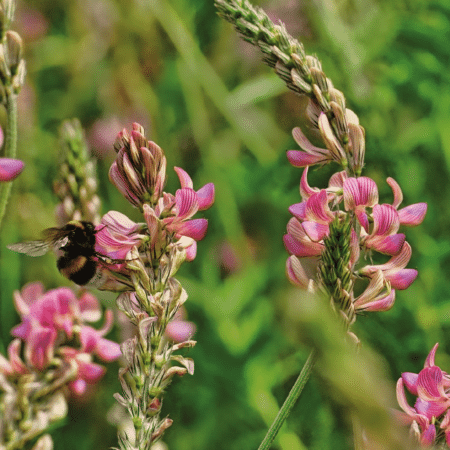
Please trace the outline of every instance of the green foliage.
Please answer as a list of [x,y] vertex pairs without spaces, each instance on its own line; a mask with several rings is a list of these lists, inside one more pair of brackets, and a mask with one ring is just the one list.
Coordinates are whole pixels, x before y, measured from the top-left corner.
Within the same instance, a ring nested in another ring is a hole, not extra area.
[[[104,210],[116,209],[136,219],[137,215],[109,182],[106,175],[113,158],[112,143],[117,132],[137,121],[143,124],[149,137],[165,150],[168,161],[168,191],[179,188],[172,167],[181,166],[193,176],[195,188],[212,181],[216,187],[216,204],[204,214],[209,221],[208,236],[199,243],[197,260],[182,267],[180,280],[190,296],[186,305],[189,317],[197,326],[197,346],[188,353],[196,361],[195,374],[175,381],[166,394],[162,411],[175,421],[163,438],[170,450],[256,449],[309,354],[300,324],[290,319],[293,303],[305,301],[302,293],[288,288],[284,273],[286,253],[281,242],[289,216],[288,206],[299,201],[298,185],[301,171],[288,165],[284,151],[296,147],[290,136],[292,127],[305,124],[303,99],[287,91],[281,81],[261,62],[258,50],[240,41],[232,27],[217,17],[211,0],[132,1],[128,0],[26,0],[19,5],[15,27],[24,37],[28,73],[27,84],[20,95],[18,156],[27,166],[15,183],[1,238],[0,295],[0,335],[6,348],[15,318],[11,293],[28,281],[42,280],[48,289],[70,283],[59,275],[51,255],[36,259],[13,254],[4,247],[10,243],[39,237],[40,230],[55,225],[52,182],[58,171],[57,129],[65,118],[80,117],[98,161],[99,188]],[[307,54],[317,53],[329,78],[344,94],[366,130],[367,142],[365,174],[377,180],[382,201],[391,202],[391,192],[384,180],[391,175],[403,188],[405,204],[427,201],[430,207],[423,226],[405,231],[414,251],[410,266],[418,268],[419,278],[406,292],[399,292],[393,310],[357,318],[355,332],[364,344],[373,346],[385,359],[393,382],[405,371],[418,372],[435,341],[442,343],[436,360],[446,371],[450,366],[450,302],[450,187],[450,78],[449,71],[450,9],[446,0],[385,0],[292,2],[286,1],[258,2],[269,14],[286,22],[288,31],[304,43]],[[273,448],[287,450],[352,448],[349,423],[343,418],[345,409],[330,393],[327,381],[313,376]],[[95,449],[114,445],[114,429],[104,441],[105,413],[115,404],[111,394],[120,390],[116,367],[111,366],[98,395],[85,404],[72,406],[70,418],[55,434],[55,448]],[[310,185],[325,187],[332,168],[311,173]],[[97,293],[106,306],[114,306],[114,297]]]

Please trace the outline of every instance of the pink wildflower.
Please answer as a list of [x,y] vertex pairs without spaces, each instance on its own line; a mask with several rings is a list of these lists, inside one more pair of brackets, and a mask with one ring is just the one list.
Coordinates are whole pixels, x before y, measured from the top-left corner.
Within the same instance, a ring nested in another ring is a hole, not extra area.
[[[43,371],[58,358],[68,363],[72,361],[78,368],[77,377],[73,384],[75,391],[79,393],[83,390],[78,380],[95,381],[103,374],[105,369],[90,361],[94,354],[104,361],[112,361],[118,358],[121,354],[118,344],[103,337],[111,328],[113,317],[111,311],[106,311],[105,315],[106,319],[104,327],[98,331],[85,323],[99,320],[101,312],[97,299],[91,294],[87,292],[82,293],[78,299],[69,288],[59,288],[45,292],[41,283],[30,283],[24,287],[21,293],[15,292],[15,303],[22,320],[20,324],[12,329],[12,333],[17,339],[9,347],[9,361],[0,356],[0,372],[9,375],[16,373],[26,373],[32,371]],[[25,343],[24,355],[25,363],[20,360],[19,353],[21,340]],[[82,347],[78,348],[70,347],[71,343],[79,341]]]
[[[438,344],[436,344],[430,352],[425,362],[424,368],[418,374],[405,372],[397,382],[397,400],[404,413],[398,413],[398,416],[404,423],[412,425],[412,429],[415,433],[421,445],[427,447],[440,444],[436,440],[437,435],[436,430],[437,426],[444,432],[446,444],[450,446],[450,378],[448,374],[435,365],[434,359]],[[405,388],[417,398],[413,408],[408,403],[405,393]]]

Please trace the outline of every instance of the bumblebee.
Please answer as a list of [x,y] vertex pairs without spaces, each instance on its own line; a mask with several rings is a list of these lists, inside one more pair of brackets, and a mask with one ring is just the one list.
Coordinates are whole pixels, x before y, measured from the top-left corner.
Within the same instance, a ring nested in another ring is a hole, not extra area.
[[42,256],[50,250],[54,251],[57,257],[57,267],[61,274],[78,285],[88,285],[93,287],[97,287],[101,286],[104,276],[104,269],[100,266],[105,266],[116,263],[118,261],[111,260],[95,251],[95,235],[97,231],[91,222],[83,221],[72,221],[60,228],[49,228],[42,231],[43,239],[39,240],[13,244],[6,246],[11,250],[34,257]]

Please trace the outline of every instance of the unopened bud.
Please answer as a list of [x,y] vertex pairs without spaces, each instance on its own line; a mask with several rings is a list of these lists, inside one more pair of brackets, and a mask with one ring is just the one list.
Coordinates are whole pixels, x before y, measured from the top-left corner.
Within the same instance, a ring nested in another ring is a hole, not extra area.
[[6,55],[9,67],[12,75],[14,76],[17,72],[18,67],[22,57],[22,48],[23,46],[22,39],[18,33],[10,30],[6,32]]

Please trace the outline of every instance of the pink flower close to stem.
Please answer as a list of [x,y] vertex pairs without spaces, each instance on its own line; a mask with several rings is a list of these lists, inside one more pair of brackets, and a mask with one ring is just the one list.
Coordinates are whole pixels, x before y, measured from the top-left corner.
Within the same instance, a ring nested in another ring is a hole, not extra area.
[[[395,300],[395,290],[408,288],[417,276],[417,270],[405,268],[411,257],[411,248],[405,240],[405,235],[398,232],[400,225],[414,226],[420,224],[424,219],[427,207],[425,203],[417,204],[398,210],[403,197],[400,187],[391,177],[387,181],[393,190],[394,198],[393,204],[378,204],[378,189],[376,183],[368,177],[350,178],[343,172],[336,173],[331,178],[327,189],[320,190],[309,186],[307,179],[308,166],[301,177],[300,190],[303,202],[292,205],[289,210],[293,216],[288,222],[287,233],[283,238],[285,246],[290,255],[286,263],[286,273],[290,282],[304,288],[315,286],[320,257],[325,248],[324,239],[328,236],[331,222],[336,218],[340,220],[352,220],[361,226],[351,228],[351,238],[348,246],[350,254],[349,267],[356,276],[366,277],[369,282],[363,293],[353,301],[356,310],[375,311],[383,311],[391,308]],[[356,271],[355,267],[360,259],[362,250],[365,256],[369,250],[392,256],[389,261],[380,265],[368,265]],[[339,207],[343,200],[345,212]]]
[[[441,444],[436,439],[441,433],[436,433],[436,427],[440,428],[444,433],[446,444],[450,447],[450,378],[448,374],[435,365],[435,354],[439,344],[436,344],[430,352],[426,359],[424,367],[418,374],[405,372],[397,382],[397,400],[404,413],[397,412],[397,416],[404,424],[411,424],[412,430],[416,436],[421,445],[428,447]],[[417,397],[413,408],[410,406],[407,400],[405,392],[405,388],[413,395]]]
[[[120,348],[118,344],[103,337],[112,327],[113,316],[111,311],[106,311],[105,315],[106,321],[102,329],[96,330],[85,323],[100,320],[101,312],[97,299],[91,294],[84,291],[78,299],[69,288],[59,288],[44,292],[42,284],[37,282],[26,285],[20,293],[16,292],[14,296],[16,308],[21,317],[22,322],[11,330],[12,335],[17,338],[10,346],[9,351],[10,358],[9,363],[4,357],[0,357],[0,372],[7,374],[15,373],[24,373],[31,371],[45,371],[48,366],[53,363],[55,358],[60,359],[69,363],[72,359],[79,369],[73,386],[78,388],[73,392],[82,393],[80,386],[84,384],[78,380],[89,382],[95,381],[104,373],[104,369],[91,361],[93,354],[107,362],[115,360],[121,355]],[[19,352],[21,340],[25,346],[24,350],[25,362],[20,361]],[[81,343],[81,348],[75,348],[68,346],[77,341]]]

